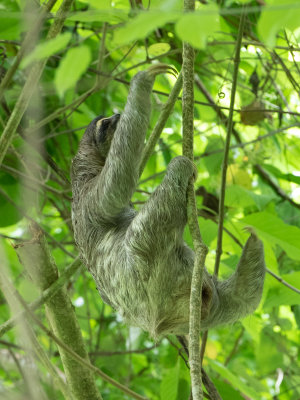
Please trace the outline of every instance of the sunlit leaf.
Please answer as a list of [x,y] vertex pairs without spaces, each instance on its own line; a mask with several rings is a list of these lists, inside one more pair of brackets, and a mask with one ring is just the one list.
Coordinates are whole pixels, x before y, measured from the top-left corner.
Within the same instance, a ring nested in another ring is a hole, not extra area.
[[267,5],[262,8],[262,14],[260,18],[257,26],[259,34],[263,41],[268,45],[272,47],[276,44],[276,35],[280,29],[289,28],[287,29],[293,30],[299,27],[300,12],[299,7],[299,0],[289,0],[288,5],[282,0],[268,0]]
[[76,12],[72,14],[67,18],[69,21],[92,22],[106,22],[110,24],[115,24],[126,21],[128,18],[127,14],[124,10],[118,9],[106,9],[102,10],[92,10],[81,12]]
[[218,8],[213,5],[203,7],[202,11],[198,11],[191,13],[187,13],[180,18],[176,25],[176,31],[178,35],[183,41],[187,41],[193,46],[200,49],[205,47],[208,37],[216,31],[219,27],[219,17]]
[[179,364],[177,361],[177,365],[173,368],[169,369],[164,377],[163,377],[160,389],[161,396],[161,400],[176,400],[177,396],[178,389],[179,371]]
[[157,43],[150,46],[149,45],[148,51],[149,55],[153,57],[163,54],[169,51],[170,49],[170,45],[167,43]]
[[174,21],[178,17],[178,13],[173,12],[161,11],[150,11],[146,12],[142,12],[136,17],[129,21],[125,26],[120,28],[115,31],[114,38],[114,43],[117,45],[122,45],[130,42],[135,40],[145,38],[149,34],[155,29],[168,22]]
[[275,216],[266,212],[260,212],[249,215],[242,219],[242,222],[247,225],[253,226],[259,235],[261,235],[267,239],[275,245],[276,244],[286,251],[289,256],[290,257],[296,260],[300,260],[300,230],[298,227],[286,224],[282,220]]
[[64,49],[68,44],[71,38],[72,34],[68,32],[63,34],[59,35],[53,39],[46,41],[37,45],[33,51],[22,61],[21,67],[24,68],[28,66],[31,62],[44,59]]
[[55,82],[56,90],[61,97],[65,91],[75,86],[77,82],[88,67],[90,62],[91,56],[89,47],[82,45],[82,46],[71,49],[67,52],[66,56],[62,59],[55,76]]
[[261,400],[261,396],[256,392],[255,388],[252,388],[249,384],[249,386],[241,380],[240,380],[238,376],[234,375],[230,370],[220,363],[216,361],[212,360],[210,360],[210,364],[213,369],[222,376],[223,379],[230,382],[233,387],[239,390],[244,394],[253,400]]

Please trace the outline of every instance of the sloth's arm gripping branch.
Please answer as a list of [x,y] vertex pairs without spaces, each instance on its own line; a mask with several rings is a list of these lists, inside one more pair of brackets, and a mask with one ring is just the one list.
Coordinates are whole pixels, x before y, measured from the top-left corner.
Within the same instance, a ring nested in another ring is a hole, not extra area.
[[97,197],[100,201],[99,208],[100,215],[108,219],[115,217],[129,204],[132,195],[136,187],[139,176],[139,169],[145,137],[149,122],[151,110],[151,92],[156,75],[167,72],[171,68],[163,64],[158,64],[150,67],[148,70],[140,72],[133,78],[124,112],[123,113],[118,124],[104,168],[96,183]]

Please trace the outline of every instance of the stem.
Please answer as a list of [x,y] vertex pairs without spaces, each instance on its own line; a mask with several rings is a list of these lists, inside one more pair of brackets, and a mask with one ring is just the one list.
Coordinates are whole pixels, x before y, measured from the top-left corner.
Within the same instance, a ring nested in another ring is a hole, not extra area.
[[[195,258],[191,285],[190,308],[189,333],[189,358],[191,381],[193,400],[203,400],[200,348],[199,343],[200,333],[201,317],[202,295],[201,297],[204,272],[204,266],[206,255],[208,250],[202,240],[198,221],[196,201],[193,182],[190,182],[187,193],[187,206],[188,222],[193,242],[195,253]],[[183,64],[182,68],[183,74],[182,114],[183,124],[183,154],[193,161],[193,142],[194,118],[194,50],[188,43],[183,42]],[[184,12],[193,11],[195,7],[195,0],[184,0]]]

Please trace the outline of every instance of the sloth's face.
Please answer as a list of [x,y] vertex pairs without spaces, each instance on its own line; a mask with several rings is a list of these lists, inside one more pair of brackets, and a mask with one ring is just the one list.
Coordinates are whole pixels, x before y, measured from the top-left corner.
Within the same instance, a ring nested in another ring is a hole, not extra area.
[[118,123],[120,118],[120,114],[115,114],[112,116],[107,118],[99,117],[94,120],[91,124],[92,129],[91,129],[93,136],[93,143],[98,149],[100,153],[103,157],[106,157],[110,147],[111,143],[113,137]]
[[96,144],[103,144],[107,142],[108,140],[110,143],[113,136],[120,118],[120,114],[115,114],[112,116],[107,118],[103,118],[96,120],[95,133],[94,131],[95,140]]

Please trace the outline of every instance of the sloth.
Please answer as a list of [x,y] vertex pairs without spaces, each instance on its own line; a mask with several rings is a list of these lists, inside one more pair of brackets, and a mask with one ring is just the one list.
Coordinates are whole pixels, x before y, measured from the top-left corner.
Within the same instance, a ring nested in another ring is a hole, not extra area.
[[[72,218],[75,239],[83,261],[92,275],[103,301],[116,309],[128,323],[149,332],[152,337],[157,338],[167,334],[183,335],[189,332],[189,306],[191,281],[194,262],[194,251],[183,241],[183,233],[187,220],[187,187],[196,175],[195,165],[185,156],[175,157],[169,164],[163,180],[138,213],[133,207],[131,198],[138,184],[140,163],[151,112],[151,94],[156,75],[169,72],[169,67],[163,64],[156,64],[136,74],[132,80],[124,112],[107,118],[98,117],[89,124],[80,142],[78,151],[72,162],[71,174],[73,195]],[[201,330],[233,322],[253,312],[259,304],[263,287],[265,269],[263,245],[253,231],[245,245],[239,262],[235,271],[228,279],[221,281],[213,277],[205,270],[202,293]]]

